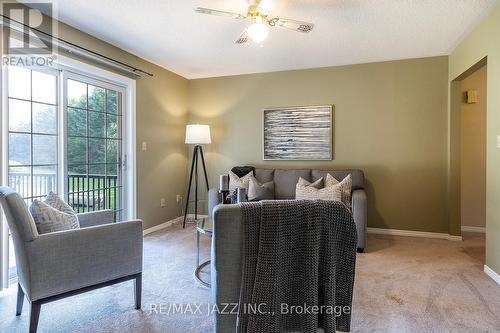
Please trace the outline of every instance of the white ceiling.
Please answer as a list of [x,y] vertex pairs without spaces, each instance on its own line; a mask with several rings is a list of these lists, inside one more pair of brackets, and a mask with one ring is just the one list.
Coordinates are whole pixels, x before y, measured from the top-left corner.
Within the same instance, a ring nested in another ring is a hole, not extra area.
[[315,26],[311,33],[304,34],[273,27],[267,40],[260,46],[237,45],[233,43],[249,23],[222,17],[198,14],[193,11],[196,6],[246,13],[247,0],[53,0],[57,5],[59,19],[88,33],[190,79],[197,78],[331,66],[442,55],[448,54],[466,34],[472,30],[477,24],[500,0],[272,0],[274,4],[273,16],[313,22]]

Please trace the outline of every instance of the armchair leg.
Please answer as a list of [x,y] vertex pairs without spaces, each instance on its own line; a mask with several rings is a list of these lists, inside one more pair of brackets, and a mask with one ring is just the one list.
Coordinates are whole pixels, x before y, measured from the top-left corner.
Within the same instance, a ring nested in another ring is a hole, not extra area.
[[19,283],[18,282],[17,300],[16,316],[20,316],[22,312],[23,304],[25,295],[23,290]]
[[141,309],[142,288],[142,273],[138,273],[140,274],[137,274],[134,281],[135,301],[135,309],[137,310]]
[[38,301],[32,301],[31,304],[30,318],[29,331],[31,333],[36,333],[40,314],[41,307],[41,303]]

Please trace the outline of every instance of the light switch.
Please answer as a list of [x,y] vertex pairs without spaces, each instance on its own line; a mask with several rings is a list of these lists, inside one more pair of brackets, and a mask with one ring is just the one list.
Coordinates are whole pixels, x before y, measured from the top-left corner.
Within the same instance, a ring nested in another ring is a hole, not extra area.
[[497,134],[496,141],[496,148],[500,148],[500,133],[498,136]]
[[142,143],[142,151],[146,151],[147,149],[147,142],[145,141],[143,142]]

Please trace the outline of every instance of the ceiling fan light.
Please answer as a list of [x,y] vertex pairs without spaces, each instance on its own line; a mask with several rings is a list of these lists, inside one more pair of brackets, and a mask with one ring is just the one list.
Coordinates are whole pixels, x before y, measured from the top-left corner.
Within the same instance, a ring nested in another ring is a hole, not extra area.
[[259,17],[254,22],[247,30],[248,35],[255,43],[259,43],[263,41],[267,38],[270,29],[267,23],[265,22]]

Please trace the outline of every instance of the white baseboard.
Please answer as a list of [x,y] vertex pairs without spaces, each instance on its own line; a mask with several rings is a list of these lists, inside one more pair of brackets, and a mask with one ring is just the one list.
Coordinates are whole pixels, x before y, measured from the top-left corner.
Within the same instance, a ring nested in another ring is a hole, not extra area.
[[413,231],[393,229],[371,228],[367,228],[368,233],[376,234],[389,235],[397,236],[416,237],[426,238],[443,239],[457,241],[462,241],[462,237],[448,234],[444,233],[424,232],[420,231]]
[[[398,236],[416,237],[425,238],[443,239],[457,241],[462,241],[462,236],[458,236],[442,233],[438,233],[417,231],[413,231],[393,229],[371,228],[367,228],[368,233]],[[150,228],[143,230],[143,236],[166,228],[174,224],[181,223],[183,220],[183,215]],[[189,219],[194,219],[194,214],[188,214],[187,217]],[[206,218],[207,215],[198,214],[198,218]]]
[[486,265],[484,265],[484,272],[496,282],[496,283],[500,285],[500,275],[498,274]]
[[166,228],[169,227],[174,224],[182,222],[183,218],[183,216],[181,216],[171,220],[143,230],[143,236],[147,235],[152,233]]
[[484,227],[466,226],[461,226],[461,230],[464,232],[482,233],[484,233],[486,232],[486,228]]
[[[166,228],[178,223],[182,223],[183,221],[184,216],[180,216],[171,220],[152,227],[147,229],[143,229],[143,236],[147,235],[152,233]],[[195,214],[188,214],[187,217],[189,219],[194,219]],[[205,218],[208,216],[206,215],[198,214],[198,218]]]

